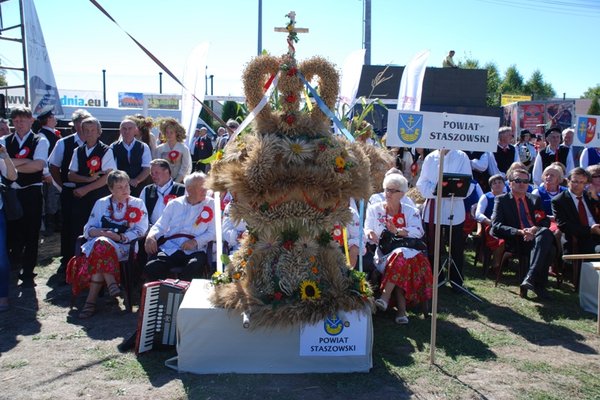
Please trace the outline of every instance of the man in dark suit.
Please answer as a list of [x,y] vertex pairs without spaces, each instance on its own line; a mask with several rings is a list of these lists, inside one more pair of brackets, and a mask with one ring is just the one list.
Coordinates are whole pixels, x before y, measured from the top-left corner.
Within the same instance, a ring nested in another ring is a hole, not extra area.
[[203,127],[197,127],[192,144],[191,150],[192,164],[192,168],[193,172],[199,171],[202,172],[206,172],[208,165],[199,161],[207,158],[211,156],[213,152],[213,147],[211,139],[208,136],[208,132],[207,128],[202,126]]
[[505,239],[507,249],[523,254],[530,250],[530,262],[529,269],[520,287],[520,296],[526,298],[528,290],[533,290],[540,299],[549,298],[544,287],[547,281],[549,265],[554,256],[554,236],[549,229],[550,221],[544,212],[541,200],[538,196],[527,193],[530,176],[525,169],[515,169],[508,178],[511,192],[496,197],[492,219],[491,234],[499,238]]
[[564,233],[566,241],[563,248],[564,254],[582,253],[587,254],[596,252],[595,247],[600,244],[600,217],[597,212],[600,208],[600,202],[597,197],[595,198],[584,188],[591,180],[589,172],[579,167],[572,170],[568,177],[568,190],[562,192],[552,199],[551,203],[553,212],[560,230]]

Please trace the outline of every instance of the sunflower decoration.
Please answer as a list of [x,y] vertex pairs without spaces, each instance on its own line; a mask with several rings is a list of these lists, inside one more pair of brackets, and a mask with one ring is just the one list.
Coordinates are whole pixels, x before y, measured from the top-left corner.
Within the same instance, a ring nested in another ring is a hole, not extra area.
[[302,301],[318,300],[321,296],[321,292],[316,282],[312,280],[304,280],[300,285],[300,293]]
[[367,273],[356,270],[350,270],[350,278],[352,279],[354,291],[358,292],[362,297],[369,297],[373,296],[373,291],[368,282],[366,274]]

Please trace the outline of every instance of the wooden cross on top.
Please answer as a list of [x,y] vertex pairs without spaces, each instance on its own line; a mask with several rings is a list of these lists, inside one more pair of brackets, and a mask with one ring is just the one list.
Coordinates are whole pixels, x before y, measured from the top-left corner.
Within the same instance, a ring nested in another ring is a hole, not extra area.
[[274,27],[275,32],[284,32],[288,33],[287,44],[288,42],[288,54],[294,58],[295,52],[295,48],[293,44],[298,42],[297,33],[308,33],[310,29],[304,28],[295,28],[296,21],[295,20],[296,13],[293,11],[291,11],[285,16],[289,18],[289,22],[286,27]]

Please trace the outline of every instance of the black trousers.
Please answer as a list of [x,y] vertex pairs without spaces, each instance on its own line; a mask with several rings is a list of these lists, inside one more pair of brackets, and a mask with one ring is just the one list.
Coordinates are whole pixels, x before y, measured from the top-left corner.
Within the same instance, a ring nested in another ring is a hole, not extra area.
[[[465,241],[463,231],[463,227],[464,223],[460,223],[452,226],[452,239],[451,256],[456,268],[449,266],[450,280],[455,283],[462,286],[463,284],[463,277],[464,251]],[[428,258],[433,268],[435,250],[434,248],[435,238],[434,234],[430,234],[430,229],[432,233],[435,232],[433,225],[431,228],[429,223],[425,223],[425,231],[427,235],[428,245]],[[449,246],[450,232],[450,225],[441,225],[441,234],[440,251],[443,255],[448,253],[446,246]],[[439,262],[443,263],[445,257],[441,257]],[[443,265],[439,265],[440,269]],[[440,274],[440,279],[443,277]]]
[[183,270],[177,274],[180,280],[190,281],[193,279],[202,277],[202,267],[206,265],[207,261],[207,256],[205,252],[201,251],[186,255],[183,251],[179,250],[169,256],[161,250],[155,258],[151,260],[146,264],[145,271],[147,276],[150,281],[154,281],[168,278],[170,274],[171,268],[180,268]]
[[22,280],[32,280],[34,277],[34,269],[37,263],[38,253],[39,234],[41,226],[43,200],[42,191],[42,186],[32,186],[17,190],[17,196],[23,208],[24,214],[21,219],[13,221],[8,221],[7,228],[8,244],[8,248],[12,258],[17,259],[21,258],[22,276]]
[[530,267],[526,277],[535,287],[544,287],[548,279],[548,273],[549,267],[556,254],[555,243],[555,239],[553,233],[547,228],[541,228],[536,234],[533,241],[533,246],[530,255]]
[[74,249],[77,236],[73,234],[73,215],[74,211],[73,206],[73,188],[63,187],[60,197],[61,205],[61,216],[62,220],[61,227],[61,265],[65,266],[74,255]]

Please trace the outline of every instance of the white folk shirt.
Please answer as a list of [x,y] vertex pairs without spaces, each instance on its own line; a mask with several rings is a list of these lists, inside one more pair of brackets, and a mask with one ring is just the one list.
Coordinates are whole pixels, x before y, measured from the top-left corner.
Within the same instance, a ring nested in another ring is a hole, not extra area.
[[[155,224],[162,214],[166,206],[164,202],[164,196],[170,194],[174,182],[171,178],[165,185],[156,187],[156,192],[157,200],[152,213],[149,217],[150,224]],[[151,190],[151,185],[145,187],[140,194],[140,199],[146,199],[146,191]]]
[[[206,251],[208,242],[215,240],[214,200],[208,197],[196,205],[191,205],[187,200],[187,196],[183,196],[170,201],[165,208],[162,215],[158,220],[151,228],[148,235],[158,239],[161,237],[167,237],[179,234],[185,234],[193,236],[197,244],[197,248],[192,250],[184,250],[185,254],[189,255],[198,251]],[[159,247],[165,254],[170,255],[181,249],[181,245],[189,239],[184,237],[169,240]]]
[[[127,207],[123,207],[120,211],[114,201],[113,203],[111,217],[111,208],[112,194],[96,201],[83,232],[88,241],[81,247],[83,253],[89,257],[95,242],[101,238],[109,242],[115,248],[120,262],[128,258],[131,241],[143,236],[146,232],[148,228],[148,220],[147,211],[145,205],[141,199],[130,196],[127,202]],[[96,237],[92,238],[88,233],[92,229],[102,228],[102,217],[104,216],[114,223],[123,223],[128,206],[130,208],[134,207],[140,210],[142,214],[138,222],[129,224],[129,227],[124,234],[127,239],[126,243],[118,243],[104,236]]]
[[[105,173],[110,170],[117,170],[117,166],[114,157],[113,153],[112,148],[109,147],[102,157],[101,164],[101,172]],[[69,167],[69,171],[79,174],[79,165],[77,147],[74,151]],[[86,156],[89,157],[89,156],[98,144],[91,148],[89,148],[85,145]]]
[[237,223],[232,219],[230,212],[231,207],[231,203],[228,203],[225,208],[223,212],[222,229],[223,241],[228,242],[229,248],[230,253],[239,249],[240,245],[239,240],[242,235],[247,229],[246,223],[242,220]]
[[[434,191],[438,183],[440,151],[436,150],[426,156],[423,163],[421,173],[416,185],[423,197],[428,198],[423,213],[423,221],[429,223],[429,219],[431,199],[435,199]],[[441,221],[442,225],[451,225],[450,216],[451,209],[454,217],[451,223],[455,225],[463,223],[465,219],[464,197],[456,197],[452,198],[442,198],[441,203]],[[472,175],[471,165],[468,157],[463,151],[457,150],[451,150],[445,155],[444,160],[443,172],[457,174]],[[467,194],[467,198],[473,189],[472,184]],[[434,211],[434,223],[436,217]]]
[[[369,205],[367,209],[365,221],[365,237],[368,231],[374,231],[378,238],[386,227],[385,222],[388,216],[385,208],[386,202],[380,202],[378,203]],[[420,215],[419,210],[406,204],[401,203],[402,211],[404,215],[406,227],[404,228],[408,233],[408,238],[423,238],[424,232]],[[411,258],[420,253],[418,250],[407,248],[400,248],[405,258]]]

